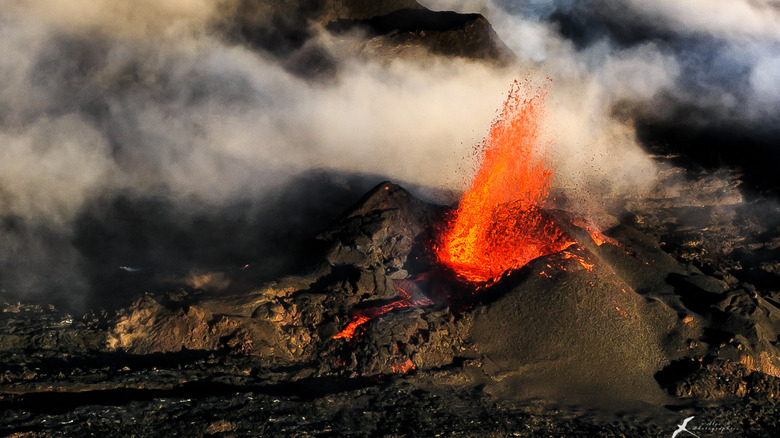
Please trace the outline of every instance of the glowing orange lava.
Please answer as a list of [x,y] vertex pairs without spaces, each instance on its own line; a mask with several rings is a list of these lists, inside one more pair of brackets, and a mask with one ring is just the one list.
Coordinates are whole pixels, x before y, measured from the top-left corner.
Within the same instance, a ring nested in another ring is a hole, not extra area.
[[539,124],[542,114],[543,95],[535,95],[529,98],[522,98],[520,84],[515,81],[499,117],[493,124],[482,146],[482,161],[471,187],[463,196],[436,249],[438,259],[464,279],[473,283],[490,284],[496,281],[507,271],[520,268],[533,259],[563,250],[574,243],[541,208],[547,199],[551,173],[545,166],[536,148],[539,138]]
[[416,369],[414,364],[411,360],[407,358],[403,363],[397,365],[391,366],[391,371],[396,374],[404,374]]
[[400,298],[397,300],[381,306],[367,308],[354,311],[351,322],[340,332],[333,336],[332,339],[350,339],[354,338],[359,328],[364,324],[378,317],[397,309],[411,307],[416,307],[432,305],[432,301],[426,297],[416,296],[406,290],[411,281],[401,280],[396,280],[394,282]]
[[332,337],[334,339],[350,339],[354,337],[357,329],[362,325],[367,322],[371,320],[371,318],[367,316],[355,316],[351,322],[347,326],[347,327],[337,334]]

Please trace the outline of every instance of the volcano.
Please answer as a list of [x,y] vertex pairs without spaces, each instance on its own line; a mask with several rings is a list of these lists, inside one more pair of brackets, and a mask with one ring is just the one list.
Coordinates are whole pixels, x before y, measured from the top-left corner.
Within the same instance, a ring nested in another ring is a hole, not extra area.
[[469,190],[465,193],[443,236],[437,251],[439,260],[467,280],[476,283],[491,283],[507,271],[519,268],[535,258],[564,250],[574,242],[567,239],[554,220],[547,218],[541,209],[546,199],[551,173],[536,155],[542,99],[539,95],[523,99],[519,84],[516,80],[499,117],[494,123],[483,147],[480,167]]
[[[485,2],[513,53],[481,13],[430,10],[414,0],[353,0],[166,2],[86,2],[75,12],[59,1],[6,2],[0,69],[12,86],[0,87],[0,433],[13,437],[106,436],[481,436],[666,437],[674,435],[768,437],[780,431],[780,206],[771,174],[777,103],[775,72],[775,7],[748,2],[734,20],[677,20],[679,10],[663,2],[649,9],[633,1],[621,6]],[[464,133],[516,75],[533,67],[563,78],[516,81],[482,143],[475,147],[473,179],[464,187],[438,186],[447,156],[467,160]],[[562,143],[555,158],[545,153],[548,129]],[[549,104],[556,124],[543,123]]]
[[[380,183],[327,230],[309,243],[315,262],[306,270],[237,295],[215,297],[196,290],[154,296],[146,294],[114,316],[92,313],[79,318],[48,308],[22,304],[3,306],[0,344],[6,369],[1,386],[5,431],[32,430],[40,417],[58,418],[58,430],[79,431],[95,410],[121,411],[135,420],[133,428],[162,427],[157,419],[143,416],[156,406],[166,406],[165,430],[174,431],[194,415],[212,418],[197,424],[203,434],[211,430],[249,431],[262,421],[265,433],[295,434],[363,427],[362,415],[377,415],[376,433],[406,433],[409,427],[460,433],[486,427],[507,432],[523,424],[541,428],[540,418],[518,404],[524,400],[552,400],[569,405],[651,409],[670,426],[678,410],[695,401],[745,397],[749,405],[774,398],[780,384],[776,338],[780,325],[778,297],[757,292],[741,282],[707,274],[665,252],[653,238],[627,221],[605,232],[606,242],[596,242],[573,214],[557,210],[545,210],[571,244],[561,250],[538,257],[487,285],[476,286],[441,263],[434,250],[435,234],[452,214],[452,208],[427,204],[394,183]],[[603,416],[584,422],[589,427],[631,434],[661,430],[624,421],[605,426]],[[411,425],[386,417],[422,407],[427,406]],[[583,424],[558,418],[556,427],[573,432]],[[756,433],[776,425],[774,417],[752,427]],[[497,416],[515,419],[502,426],[487,426]],[[734,406],[710,415],[741,415]],[[441,415],[460,418],[446,424],[432,417]],[[658,414],[665,404],[679,408]]]

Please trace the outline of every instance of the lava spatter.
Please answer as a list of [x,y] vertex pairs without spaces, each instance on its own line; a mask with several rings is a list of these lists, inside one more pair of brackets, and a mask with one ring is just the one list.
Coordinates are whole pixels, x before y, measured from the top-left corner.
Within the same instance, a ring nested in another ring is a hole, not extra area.
[[465,281],[485,285],[496,282],[505,272],[519,268],[535,258],[561,251],[574,243],[542,209],[548,195],[549,181],[552,174],[538,154],[539,130],[544,95],[540,93],[526,98],[521,95],[522,86],[515,81],[498,119],[494,122],[481,150],[483,155],[479,169],[469,190],[465,193],[451,219],[446,226],[436,250],[439,261],[453,270]]

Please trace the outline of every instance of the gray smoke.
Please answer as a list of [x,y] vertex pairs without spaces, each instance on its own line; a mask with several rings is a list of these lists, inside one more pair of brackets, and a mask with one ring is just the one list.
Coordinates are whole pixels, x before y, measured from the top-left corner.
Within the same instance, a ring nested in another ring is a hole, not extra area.
[[668,0],[649,2],[638,0],[601,1],[425,0],[426,7],[484,13],[504,41],[518,56],[520,64],[531,64],[553,79],[550,121],[552,159],[559,185],[573,190],[583,210],[590,210],[593,192],[609,193],[608,187],[622,192],[641,191],[652,184],[656,166],[644,158],[643,146],[674,144],[671,152],[683,152],[708,165],[732,164],[747,168],[746,179],[774,187],[780,182],[769,165],[760,164],[780,160],[780,151],[776,146],[780,133],[780,43],[780,3],[766,0]]
[[[304,236],[317,220],[333,216],[332,210],[305,206],[329,204],[333,210],[348,206],[350,197],[384,179],[395,179],[429,195],[433,189],[461,190],[473,170],[474,149],[488,129],[513,79],[551,77],[545,126],[547,158],[556,175],[555,186],[567,190],[581,211],[595,210],[604,195],[641,193],[653,184],[658,168],[638,144],[633,115],[664,119],[668,106],[695,108],[687,114],[709,124],[724,120],[752,124],[778,120],[778,8],[770,2],[654,2],[651,7],[640,1],[606,2],[422,2],[431,8],[483,12],[518,58],[516,65],[502,68],[460,59],[365,61],[339,54],[342,41],[312,28],[316,43],[336,60],[339,72],[333,81],[308,81],[286,70],[276,56],[227,39],[214,29],[222,11],[208,0],[114,2],[107,0],[81,1],[78,8],[66,0],[0,0],[0,235],[0,287],[6,299],[42,297],[78,305],[92,295],[112,294],[104,280],[121,266],[148,270],[222,262],[239,266],[277,251],[291,235]],[[692,9],[708,11],[682,19]]]
[[611,102],[629,100],[651,116],[660,119],[688,117],[691,123],[715,125],[721,123],[744,127],[776,125],[780,118],[780,76],[777,69],[780,59],[780,4],[772,0],[667,0],[648,2],[637,0],[602,1],[594,0],[579,2],[563,0],[549,2],[533,1],[468,1],[426,0],[425,5],[436,8],[479,11],[487,15],[504,41],[523,59],[540,63],[547,75],[565,80],[577,76],[596,79],[604,89],[598,92]]

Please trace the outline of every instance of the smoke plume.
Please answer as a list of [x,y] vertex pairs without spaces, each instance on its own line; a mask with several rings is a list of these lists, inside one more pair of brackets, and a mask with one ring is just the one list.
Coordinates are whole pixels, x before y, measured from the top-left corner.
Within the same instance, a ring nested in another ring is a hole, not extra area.
[[510,66],[498,67],[482,62],[431,56],[423,59],[371,60],[344,55],[339,49],[349,35],[335,37],[313,25],[309,42],[326,51],[338,67],[332,80],[309,80],[286,67],[277,54],[224,36],[219,27],[225,11],[218,2],[199,0],[113,2],[106,0],[85,0],[76,8],[64,0],[0,1],[0,159],[0,285],[3,299],[45,299],[77,306],[111,295],[117,283],[141,285],[194,268],[235,266],[264,261],[349,204],[353,196],[385,178],[397,180],[432,198],[446,190],[461,190],[472,169],[473,148],[485,134],[513,79],[550,77],[546,127],[548,159],[556,174],[555,186],[567,190],[576,206],[586,212],[596,207],[592,201],[606,195],[640,193],[654,182],[657,166],[640,146],[636,120],[678,121],[681,112],[696,126],[725,122],[744,127],[775,122],[778,117],[778,12],[773,2],[634,1],[610,2],[470,2],[424,1],[426,7],[484,13],[518,59]]
[[581,123],[588,117],[622,120],[629,143],[638,140],[646,145],[672,146],[672,152],[684,152],[701,164],[713,166],[728,164],[746,168],[745,179],[763,188],[776,188],[780,181],[767,161],[774,162],[780,153],[776,147],[780,117],[780,75],[776,74],[780,52],[780,4],[770,0],[698,0],[646,2],[635,0],[573,2],[569,0],[516,2],[507,0],[469,1],[426,0],[425,4],[433,8],[483,12],[502,38],[520,59],[539,63],[540,70],[562,83],[571,84],[576,94],[563,99],[567,108],[580,108],[575,114]]

